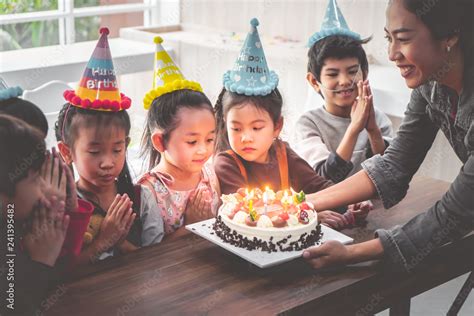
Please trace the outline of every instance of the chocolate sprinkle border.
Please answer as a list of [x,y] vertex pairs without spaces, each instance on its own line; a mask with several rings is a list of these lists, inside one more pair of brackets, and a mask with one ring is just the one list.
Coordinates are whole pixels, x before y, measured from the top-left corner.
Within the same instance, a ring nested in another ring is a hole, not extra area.
[[321,231],[321,227],[320,223],[317,224],[316,229],[312,230],[309,234],[307,233],[302,234],[298,240],[288,243],[288,239],[292,237],[291,235],[275,243],[272,242],[273,238],[272,236],[268,242],[255,237],[252,239],[245,237],[228,227],[222,220],[221,215],[218,215],[214,224],[213,225],[214,232],[225,242],[237,247],[252,251],[253,250],[261,250],[269,253],[276,252],[281,252],[298,251],[306,249],[316,244],[319,245],[323,234]]

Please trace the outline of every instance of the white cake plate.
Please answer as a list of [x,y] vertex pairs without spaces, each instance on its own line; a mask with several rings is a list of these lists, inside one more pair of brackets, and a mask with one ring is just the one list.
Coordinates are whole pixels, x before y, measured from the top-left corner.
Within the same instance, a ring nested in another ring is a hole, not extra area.
[[[269,253],[258,250],[251,251],[231,245],[222,241],[215,233],[213,227],[216,218],[212,218],[207,220],[185,226],[187,230],[192,232],[239,256],[257,266],[261,268],[266,268],[281,264],[302,256],[303,250],[298,251],[280,252],[273,252]],[[352,243],[353,239],[324,225],[321,225],[321,230],[323,234],[322,238],[320,242],[323,242],[331,240],[335,240],[345,244]]]

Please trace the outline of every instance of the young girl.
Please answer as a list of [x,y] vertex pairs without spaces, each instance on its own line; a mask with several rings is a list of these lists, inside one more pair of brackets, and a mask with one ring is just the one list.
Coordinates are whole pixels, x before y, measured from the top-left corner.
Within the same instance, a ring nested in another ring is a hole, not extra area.
[[215,122],[212,106],[209,100],[203,93],[199,84],[186,80],[161,45],[162,39],[158,37],[154,39],[157,46],[155,69],[155,78],[153,88],[145,97],[144,102],[145,108],[149,109],[146,127],[142,140],[142,152],[149,160],[149,171],[140,178],[139,183],[148,187],[154,194],[164,221],[165,233],[174,237],[181,235],[184,231],[183,225],[214,217],[219,201],[219,193],[218,182],[211,166],[206,163],[213,153],[215,134]]
[[[215,108],[218,125],[218,141],[214,165],[223,194],[230,194],[243,187],[259,187],[268,186],[275,190],[294,188],[297,192],[302,190],[306,193],[316,192],[332,185],[330,181],[326,180],[319,175],[285,143],[278,138],[283,125],[283,120],[281,113],[283,103],[282,98],[277,88],[278,78],[274,72],[269,72],[256,28],[258,21],[254,18],[251,22],[252,27],[233,71],[228,71],[224,76],[224,88],[220,94]],[[341,228],[352,223],[354,218],[350,215],[361,213],[350,211],[346,217],[336,212],[326,211],[320,213],[321,220],[334,227]],[[256,69],[262,69],[259,76],[254,73]],[[224,152],[230,143],[231,149]]]
[[[150,192],[145,188],[133,185],[126,162],[126,148],[129,142],[130,119],[126,110],[130,105],[130,99],[118,92],[112,61],[103,57],[111,54],[103,54],[104,47],[108,50],[107,29],[101,29],[102,35],[77,90],[64,92],[67,102],[60,112],[56,128],[56,135],[61,155],[68,165],[75,164],[79,178],[77,185],[79,197],[93,203],[95,207],[90,226],[92,237],[84,247],[78,261],[84,263],[107,257],[114,254],[130,252],[141,246],[145,246],[160,242],[163,235],[163,225],[161,216],[156,210],[156,206]],[[91,96],[99,96],[91,101]]]

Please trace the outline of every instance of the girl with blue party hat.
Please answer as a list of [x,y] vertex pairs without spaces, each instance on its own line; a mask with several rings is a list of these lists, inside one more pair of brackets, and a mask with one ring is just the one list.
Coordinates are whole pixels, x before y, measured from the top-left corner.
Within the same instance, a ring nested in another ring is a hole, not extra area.
[[142,153],[149,160],[149,171],[140,178],[139,183],[148,187],[153,193],[164,220],[165,232],[168,240],[176,237],[185,232],[184,225],[214,217],[219,203],[219,189],[217,179],[212,167],[207,161],[213,154],[216,126],[211,103],[203,92],[199,83],[187,80],[162,46],[162,38],[157,36],[154,40],[156,46],[154,80],[152,88],[146,95],[144,99],[144,106],[148,111],[146,127],[142,139]]
[[[232,70],[228,71],[224,74],[224,87],[218,98],[215,108],[218,131],[218,141],[216,145],[217,154],[214,159],[214,167],[219,180],[222,194],[230,194],[235,192],[240,188],[252,187],[261,188],[267,186],[276,191],[293,189],[298,192],[302,190],[306,193],[317,192],[333,184],[319,175],[284,142],[278,138],[283,126],[283,118],[281,113],[283,104],[282,96],[277,88],[279,78],[275,72],[269,70],[257,29],[259,22],[255,18],[250,21],[251,27],[240,53]],[[331,211],[325,211],[320,213],[321,220],[335,228],[341,228],[349,225],[348,220],[341,214]]]
[[160,242],[163,236],[163,222],[148,188],[133,184],[126,161],[126,149],[130,140],[129,135],[131,124],[127,110],[131,104],[131,100],[119,91],[107,38],[109,32],[107,28],[101,28],[99,41],[88,63],[77,89],[65,91],[64,96],[67,101],[60,112],[55,128],[60,152],[66,163],[76,167],[79,178],[77,185],[79,198],[89,201],[95,206],[87,231],[84,235],[84,245],[78,260],[79,263],[86,263],[110,256],[133,251],[140,247]]
[[350,30],[335,0],[330,0],[320,30],[311,36],[308,43],[309,50],[308,55],[307,80],[311,87],[323,97],[325,104],[303,114],[297,122],[294,132],[295,140],[293,146],[296,152],[303,157],[320,175],[337,183],[361,170],[361,163],[368,158],[377,154],[383,154],[392,136],[392,123],[385,114],[374,107],[370,87],[367,80],[368,72],[368,64],[367,57],[362,45],[371,39],[362,40],[360,35]]

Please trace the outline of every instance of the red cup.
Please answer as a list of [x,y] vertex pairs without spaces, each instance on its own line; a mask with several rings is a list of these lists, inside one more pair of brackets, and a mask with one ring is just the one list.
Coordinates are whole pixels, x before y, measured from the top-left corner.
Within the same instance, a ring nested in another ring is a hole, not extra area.
[[90,203],[84,200],[78,199],[78,206],[77,210],[66,213],[70,216],[70,220],[65,239],[61,250],[60,257],[69,256],[75,257],[79,255],[82,247],[84,234],[86,231],[92,214],[95,207]]

